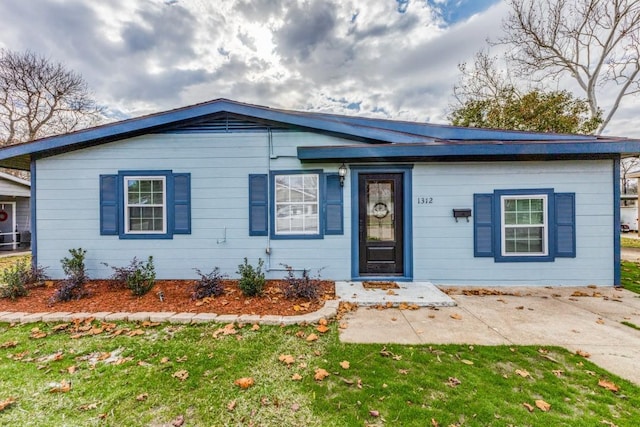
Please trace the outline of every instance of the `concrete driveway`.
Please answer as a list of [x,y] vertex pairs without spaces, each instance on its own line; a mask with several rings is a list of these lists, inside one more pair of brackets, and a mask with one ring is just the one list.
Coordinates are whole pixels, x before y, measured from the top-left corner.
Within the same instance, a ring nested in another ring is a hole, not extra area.
[[345,342],[367,343],[437,344],[516,345],[552,345],[565,347],[572,352],[581,350],[591,354],[589,360],[618,375],[640,385],[640,331],[620,323],[627,322],[640,326],[640,296],[625,290],[610,288],[520,288],[497,288],[484,290],[502,292],[504,295],[462,295],[460,288],[450,295],[459,304],[455,307],[420,308],[416,310],[382,309],[360,307],[357,311],[344,316],[348,326],[340,332],[340,339]]

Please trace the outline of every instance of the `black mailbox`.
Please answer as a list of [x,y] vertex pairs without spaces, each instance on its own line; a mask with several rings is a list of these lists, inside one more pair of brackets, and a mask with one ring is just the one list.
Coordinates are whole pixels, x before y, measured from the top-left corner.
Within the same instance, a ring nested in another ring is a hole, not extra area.
[[467,222],[469,222],[469,217],[471,217],[471,209],[453,209],[453,217],[455,218],[456,222],[458,222],[458,218],[466,218]]

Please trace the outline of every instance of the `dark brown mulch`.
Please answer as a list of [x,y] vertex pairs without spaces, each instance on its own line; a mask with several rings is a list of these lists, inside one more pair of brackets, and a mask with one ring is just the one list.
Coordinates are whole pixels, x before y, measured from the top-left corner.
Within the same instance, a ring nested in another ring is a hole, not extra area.
[[[321,297],[314,302],[303,299],[285,299],[282,292],[283,281],[268,281],[261,297],[245,297],[238,288],[234,280],[225,281],[225,292],[222,296],[197,300],[191,298],[192,289],[195,282],[186,280],[158,280],[149,293],[141,297],[133,296],[128,289],[115,289],[108,280],[95,280],[87,283],[86,288],[89,293],[88,297],[67,302],[50,303],[56,288],[57,282],[47,282],[48,286],[32,289],[28,296],[13,300],[5,298],[0,300],[0,311],[29,312],[172,312],[271,315],[298,315],[315,311],[323,306],[325,300],[335,298],[333,281],[323,281],[319,283]],[[160,301],[159,292],[163,293],[163,301]]]

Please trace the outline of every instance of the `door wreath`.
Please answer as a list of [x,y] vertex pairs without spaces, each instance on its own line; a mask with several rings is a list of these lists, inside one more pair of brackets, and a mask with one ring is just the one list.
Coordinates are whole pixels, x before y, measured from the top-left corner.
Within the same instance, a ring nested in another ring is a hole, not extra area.
[[5,211],[0,211],[0,222],[3,222],[7,220],[8,218],[8,213]]

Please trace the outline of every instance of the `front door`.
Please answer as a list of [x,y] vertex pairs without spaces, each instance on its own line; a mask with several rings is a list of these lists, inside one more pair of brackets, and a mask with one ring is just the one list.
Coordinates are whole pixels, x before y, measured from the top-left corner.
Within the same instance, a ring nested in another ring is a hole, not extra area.
[[359,195],[358,199],[359,223],[359,272],[361,276],[390,275],[404,275],[403,266],[403,173],[360,173],[358,180]]

